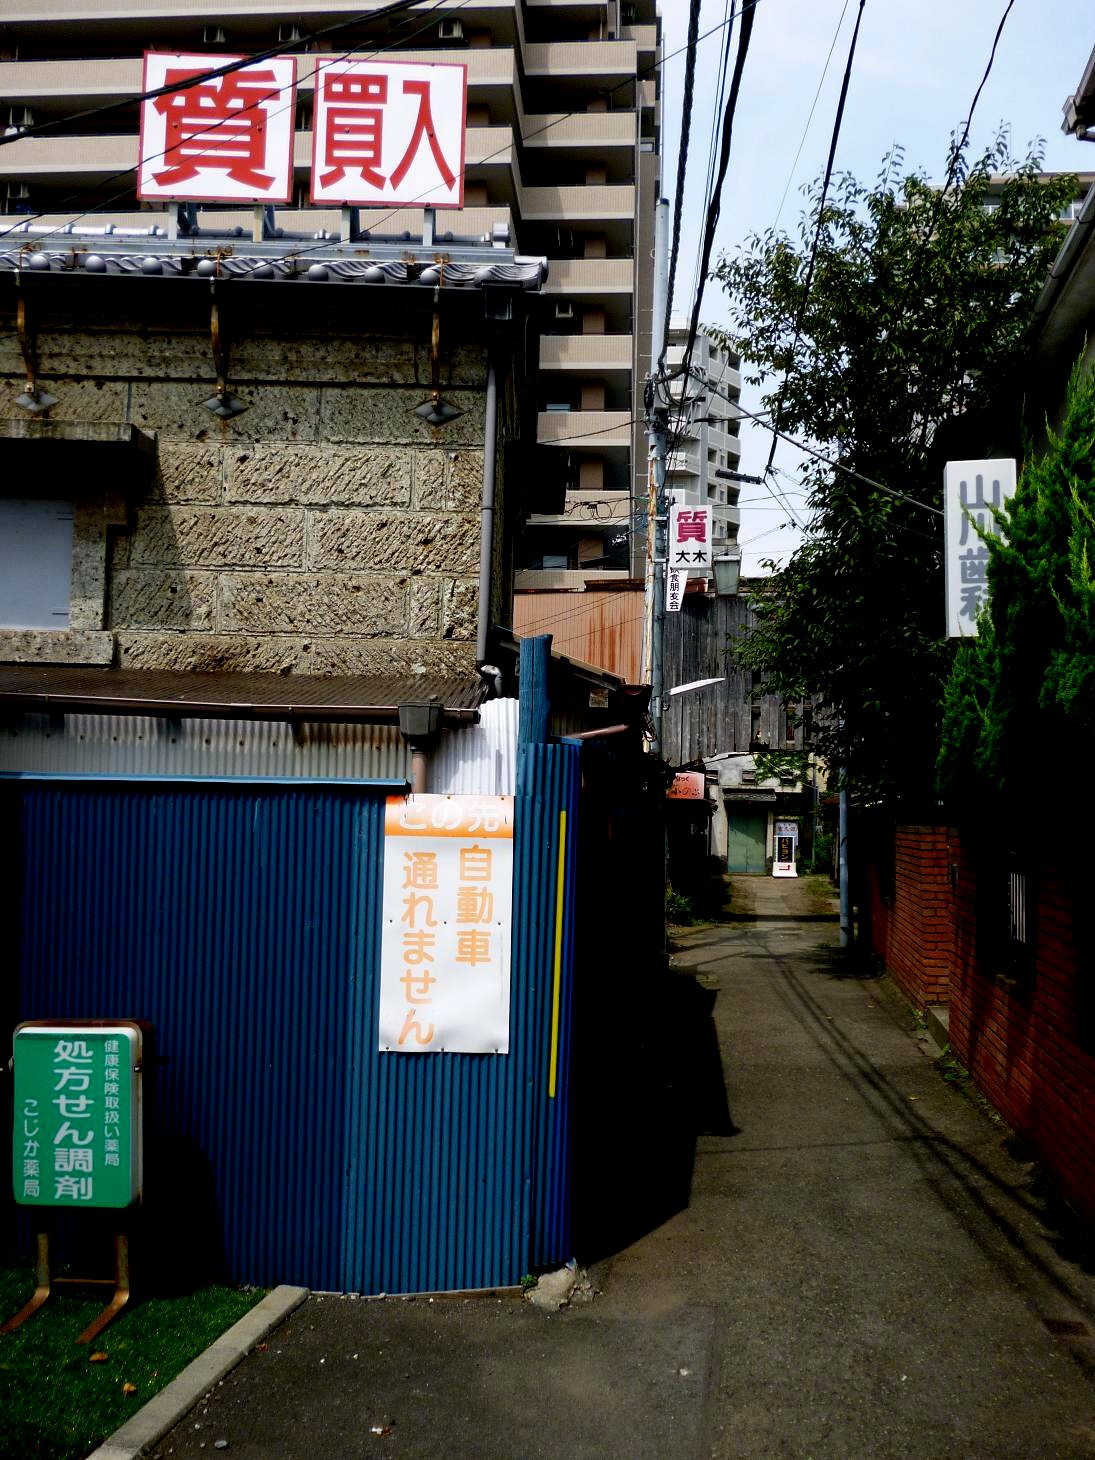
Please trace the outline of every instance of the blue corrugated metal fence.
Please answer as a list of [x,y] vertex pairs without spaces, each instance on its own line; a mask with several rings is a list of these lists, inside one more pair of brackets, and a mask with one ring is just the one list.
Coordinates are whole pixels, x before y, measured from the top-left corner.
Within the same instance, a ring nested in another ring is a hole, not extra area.
[[[229,1271],[238,1280],[374,1293],[515,1284],[524,1271],[569,1257],[568,1066],[574,839],[578,794],[577,746],[524,746],[517,792],[510,1055],[388,1055],[376,1049],[384,788],[330,782],[301,784],[25,780],[18,787],[22,873],[20,1018],[134,1017],[154,1023],[160,1056],[155,1140],[168,1168],[172,1152],[196,1152],[219,1214]],[[561,811],[568,815],[554,1092],[550,1092]],[[172,1177],[161,1173],[161,1200]]]

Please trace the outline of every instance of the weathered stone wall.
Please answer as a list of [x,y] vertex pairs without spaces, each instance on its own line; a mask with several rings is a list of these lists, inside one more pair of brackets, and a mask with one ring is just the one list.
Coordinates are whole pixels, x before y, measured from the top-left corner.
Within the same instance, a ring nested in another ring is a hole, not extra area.
[[[486,352],[466,328],[442,328],[443,394],[465,413],[444,428],[431,428],[413,413],[429,390],[429,314],[355,321],[338,316],[351,291],[335,286],[277,327],[268,311],[235,316],[225,332],[230,344],[229,387],[250,409],[221,423],[203,405],[216,383],[205,320],[147,297],[161,313],[143,317],[38,312],[40,381],[57,399],[53,420],[127,422],[158,437],[158,466],[146,487],[99,481],[93,447],[87,451],[87,475],[55,490],[77,496],[71,633],[0,631],[0,660],[54,659],[156,669],[334,673],[445,673],[472,669],[477,614]],[[0,350],[0,374],[10,402],[23,387],[23,366],[10,333]],[[175,283],[175,294],[208,309],[208,294]]]

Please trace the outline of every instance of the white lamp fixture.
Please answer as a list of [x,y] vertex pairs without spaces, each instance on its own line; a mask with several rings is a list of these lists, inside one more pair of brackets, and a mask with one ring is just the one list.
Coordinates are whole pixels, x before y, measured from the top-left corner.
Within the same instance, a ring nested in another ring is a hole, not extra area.
[[740,582],[741,560],[741,550],[737,547],[733,552],[714,557],[712,566],[715,584],[716,596],[734,596],[738,594]]

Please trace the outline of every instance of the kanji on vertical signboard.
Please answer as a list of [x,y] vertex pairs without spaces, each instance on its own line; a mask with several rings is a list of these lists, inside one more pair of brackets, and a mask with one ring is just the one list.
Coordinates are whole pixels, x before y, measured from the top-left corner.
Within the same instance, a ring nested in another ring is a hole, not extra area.
[[380,206],[461,207],[463,202],[464,146],[466,102],[466,69],[463,65],[387,62],[376,60],[341,59],[316,63],[312,190],[313,202],[344,206]]
[[711,507],[707,506],[692,507],[674,502],[670,509],[668,566],[683,573],[711,570],[712,556]]
[[208,73],[245,58],[240,57],[151,52],[145,54],[143,90],[147,92],[177,86],[193,78],[193,84],[146,100],[142,105],[137,196],[149,200],[286,203],[292,196],[296,61],[292,56],[273,57],[212,78]]

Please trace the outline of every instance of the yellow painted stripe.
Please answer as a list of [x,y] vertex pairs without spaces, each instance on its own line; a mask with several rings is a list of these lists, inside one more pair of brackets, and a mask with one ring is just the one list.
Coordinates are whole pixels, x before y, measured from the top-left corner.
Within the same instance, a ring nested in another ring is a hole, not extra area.
[[563,941],[563,922],[565,875],[566,829],[567,814],[565,810],[559,814],[559,837],[553,978],[551,1039],[548,1095],[551,1099],[556,1096],[559,1036],[562,949]]

